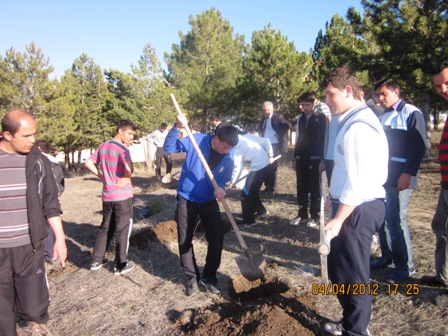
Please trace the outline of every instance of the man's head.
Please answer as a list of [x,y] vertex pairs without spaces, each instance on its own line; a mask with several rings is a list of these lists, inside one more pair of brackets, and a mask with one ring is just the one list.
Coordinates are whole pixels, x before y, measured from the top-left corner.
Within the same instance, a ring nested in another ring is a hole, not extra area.
[[213,115],[211,118],[211,123],[213,127],[217,126],[221,121],[219,117],[217,115]]
[[49,142],[45,140],[37,140],[36,143],[36,145],[41,152],[48,154],[50,153],[51,147]]
[[314,109],[314,108],[318,102],[317,98],[315,93],[311,91],[307,92],[306,92],[300,96],[297,100],[297,103],[300,110],[308,116],[309,116],[313,113]]
[[335,68],[324,78],[321,87],[326,96],[325,102],[329,107],[332,113],[336,114],[340,114],[344,113],[352,107],[360,103],[362,89],[361,88],[359,80],[354,73],[349,67],[344,66],[342,67]]
[[383,108],[388,108],[392,106],[399,101],[400,97],[400,88],[398,84],[395,80],[389,78],[379,82],[375,86],[375,90],[378,96],[380,103]]
[[133,137],[136,131],[136,127],[134,123],[132,121],[128,120],[122,120],[117,124],[117,129],[116,138],[123,143],[127,145],[130,145],[133,139]]
[[269,101],[265,101],[262,105],[262,109],[267,117],[271,117],[273,113],[274,109],[273,107],[273,103]]
[[222,126],[218,131],[217,135],[212,138],[212,149],[220,154],[226,154],[234,147],[238,144],[238,132],[236,128],[232,126]]
[[36,127],[36,123],[33,117],[28,113],[22,110],[12,110],[5,115],[2,120],[2,131],[1,148],[5,151],[12,154],[25,154],[29,153],[35,142],[35,135],[37,131]]
[[167,129],[167,124],[166,123],[162,123],[160,126],[160,131],[163,132]]
[[436,89],[439,95],[441,95],[444,99],[448,100],[448,61],[444,61],[434,69],[433,74],[433,80],[436,87]]

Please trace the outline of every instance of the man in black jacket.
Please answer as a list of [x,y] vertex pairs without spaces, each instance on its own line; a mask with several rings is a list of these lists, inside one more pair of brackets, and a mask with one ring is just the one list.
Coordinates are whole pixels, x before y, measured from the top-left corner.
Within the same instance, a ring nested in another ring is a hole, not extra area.
[[62,212],[58,199],[58,188],[52,171],[50,161],[35,147],[36,122],[30,114],[21,110],[14,110],[7,113],[2,120],[2,137],[0,143],[0,303],[0,334],[5,335],[16,335],[15,315],[27,324],[32,334],[49,334],[44,324],[48,321],[49,295],[44,262],[44,241],[47,235],[47,220],[55,235],[55,245],[53,251],[53,259],[59,258],[64,268],[67,257],[67,249],[61,219]]
[[[313,92],[306,92],[299,97],[297,101],[299,109],[303,112],[297,120],[296,139],[294,157],[291,167],[296,171],[297,185],[297,195],[299,208],[297,217],[290,221],[290,225],[297,225],[303,221],[307,221],[307,226],[316,226],[319,220],[321,198],[322,194],[321,187],[321,174],[325,169],[325,163],[324,156],[327,127],[327,118],[324,113],[316,110],[315,107],[318,102]],[[308,221],[308,195],[310,195],[310,211],[311,219]]]
[[[274,158],[281,153],[286,153],[288,148],[288,131],[291,127],[290,122],[284,118],[283,114],[274,113],[273,103],[269,101],[266,101],[262,104],[262,108],[265,114],[261,121],[259,128],[260,136],[267,138],[270,140],[273,150]],[[277,185],[277,161],[275,161],[269,174],[265,181],[265,191],[270,192],[275,192]]]

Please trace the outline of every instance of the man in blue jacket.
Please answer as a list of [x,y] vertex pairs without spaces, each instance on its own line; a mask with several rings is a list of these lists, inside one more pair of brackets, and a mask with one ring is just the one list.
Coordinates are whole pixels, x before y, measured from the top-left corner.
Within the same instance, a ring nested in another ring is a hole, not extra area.
[[387,267],[393,262],[395,266],[393,273],[385,280],[390,283],[399,283],[404,281],[415,273],[412,252],[411,240],[407,220],[407,208],[412,190],[416,188],[419,167],[425,152],[426,131],[423,114],[419,109],[400,98],[400,87],[394,79],[387,79],[377,84],[375,88],[384,111],[379,117],[387,137],[389,150],[388,177],[385,184],[386,194],[386,220],[379,233],[382,254],[381,258],[372,262],[371,267],[375,269]]
[[[225,196],[224,186],[231,178],[234,162],[232,148],[238,144],[238,132],[233,126],[222,126],[216,135],[195,134],[194,137],[210,169],[219,188],[215,190],[189,138],[178,139],[180,131],[187,122],[186,115],[178,115],[177,121],[168,134],[165,140],[164,148],[168,153],[187,152],[177,190],[177,206],[175,218],[177,223],[180,260],[182,268],[187,278],[187,286],[186,295],[192,296],[198,293],[199,285],[214,294],[219,294],[216,273],[220,265],[224,234],[219,206],[217,201],[221,201]],[[195,259],[192,241],[197,217],[198,215],[204,225],[208,247],[205,265],[201,276]]]

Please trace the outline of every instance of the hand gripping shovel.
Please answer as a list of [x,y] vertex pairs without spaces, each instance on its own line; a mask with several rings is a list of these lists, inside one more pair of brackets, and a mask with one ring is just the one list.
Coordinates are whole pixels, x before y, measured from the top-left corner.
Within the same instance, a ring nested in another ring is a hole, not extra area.
[[[242,248],[244,253],[235,258],[237,264],[242,274],[247,280],[252,281],[265,278],[265,272],[266,262],[263,253],[263,249],[256,252],[249,250],[238,228],[228,205],[224,198],[221,202],[225,210],[227,216]],[[209,167],[192,134],[188,125],[183,125],[197,154],[203,165],[210,179],[215,190],[219,188]],[[179,106],[173,94],[169,94],[177,110],[178,114],[182,114]]]
[[322,281],[326,286],[329,282],[328,277],[328,270],[327,257],[330,252],[330,243],[332,235],[331,230],[324,231],[324,202],[325,202],[324,197],[321,198],[320,225],[320,241],[317,250],[320,256],[321,266],[321,275]]

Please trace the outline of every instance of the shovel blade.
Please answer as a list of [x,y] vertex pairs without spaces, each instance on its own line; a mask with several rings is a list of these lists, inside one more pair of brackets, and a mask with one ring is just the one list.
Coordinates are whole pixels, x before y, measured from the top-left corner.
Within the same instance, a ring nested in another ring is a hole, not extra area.
[[266,270],[266,261],[263,254],[263,250],[257,252],[246,250],[244,254],[242,254],[235,258],[237,264],[239,268],[241,273],[247,280],[252,281],[259,279],[264,279]]

